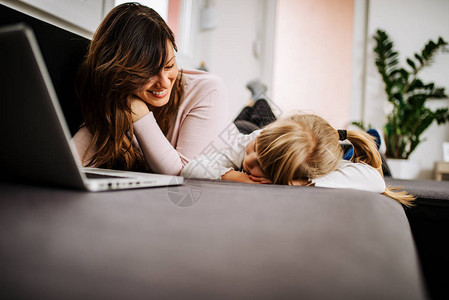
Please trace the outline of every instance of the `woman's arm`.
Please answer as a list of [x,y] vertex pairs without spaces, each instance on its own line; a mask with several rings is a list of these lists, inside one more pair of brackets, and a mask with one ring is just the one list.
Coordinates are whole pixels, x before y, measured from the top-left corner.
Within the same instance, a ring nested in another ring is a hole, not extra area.
[[146,160],[152,171],[159,174],[178,175],[181,171],[184,164],[181,158],[181,154],[171,145],[159,127],[155,118],[152,112],[151,111],[133,124],[134,129],[134,133],[139,143],[139,145],[144,154]]
[[338,169],[324,176],[311,180],[318,187],[341,188],[345,188],[369,191],[379,193],[383,193],[386,187],[385,182],[381,174],[375,169],[367,164],[359,163],[355,163],[348,161],[341,161]]
[[[154,172],[164,174],[178,175],[186,164],[192,159],[202,154],[211,143],[219,140],[219,135],[226,127],[228,120],[228,104],[223,83],[217,78],[209,76],[202,83],[190,88],[198,90],[189,93],[180,107],[182,115],[177,117],[172,129],[177,135],[176,145],[173,146],[160,129],[152,113],[150,112],[134,122],[134,131],[140,146],[150,167]],[[217,143],[216,147],[220,148],[221,144]]]

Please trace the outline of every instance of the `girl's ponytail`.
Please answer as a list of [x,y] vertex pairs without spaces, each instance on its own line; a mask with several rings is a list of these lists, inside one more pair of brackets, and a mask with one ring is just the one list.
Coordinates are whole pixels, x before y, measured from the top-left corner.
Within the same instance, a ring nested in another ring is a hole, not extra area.
[[[368,134],[364,132],[359,131],[347,130],[347,140],[352,144],[353,148],[353,155],[351,159],[352,162],[363,162],[371,166],[380,172],[383,177],[382,166],[382,160],[377,148],[373,137]],[[415,205],[411,202],[416,199],[414,196],[404,191],[395,191],[399,188],[393,188],[387,185],[385,192],[382,194],[386,195],[400,203],[406,206],[411,206]]]
[[363,162],[371,166],[379,171],[383,176],[382,167],[382,160],[380,155],[378,151],[373,137],[365,132],[348,130],[347,133],[347,140],[352,144],[353,148],[353,155],[351,159],[352,162]]

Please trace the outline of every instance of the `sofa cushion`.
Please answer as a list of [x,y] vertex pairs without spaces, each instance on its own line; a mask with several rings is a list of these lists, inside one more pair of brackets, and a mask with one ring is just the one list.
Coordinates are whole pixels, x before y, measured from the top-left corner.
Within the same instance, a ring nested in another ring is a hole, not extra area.
[[387,185],[396,186],[400,186],[405,190],[417,197],[415,206],[410,208],[405,209],[411,228],[418,252],[420,261],[423,271],[425,281],[432,299],[448,299],[447,278],[443,275],[449,268],[449,240],[448,236],[449,224],[449,181],[415,180],[403,180],[388,178],[386,179]]
[[[242,299],[246,298],[269,299],[277,298],[312,299],[424,299],[425,295],[409,225],[401,205],[380,194],[351,190],[265,185],[255,185],[221,182],[188,180],[184,186],[98,193],[88,193],[50,188],[0,184],[2,199],[0,203],[0,236],[2,287],[17,298],[31,297],[48,299],[75,298],[109,299],[142,298]],[[179,205],[188,199],[192,205]]]
[[449,207],[449,181],[420,180],[405,180],[390,178],[386,178],[386,184],[395,187],[401,187],[401,189],[406,191],[416,196],[417,198],[417,203],[422,203],[428,205],[446,206]]

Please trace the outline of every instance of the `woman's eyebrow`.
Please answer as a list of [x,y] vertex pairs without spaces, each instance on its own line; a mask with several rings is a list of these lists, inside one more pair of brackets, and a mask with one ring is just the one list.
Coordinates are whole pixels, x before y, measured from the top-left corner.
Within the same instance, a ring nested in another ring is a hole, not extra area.
[[170,63],[175,57],[175,55],[173,56],[168,60],[166,64]]

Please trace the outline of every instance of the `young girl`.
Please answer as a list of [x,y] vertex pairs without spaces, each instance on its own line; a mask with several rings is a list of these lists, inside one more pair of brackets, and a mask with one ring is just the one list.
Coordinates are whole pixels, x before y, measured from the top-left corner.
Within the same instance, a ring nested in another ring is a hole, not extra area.
[[[219,152],[201,156],[190,162],[183,170],[181,175],[188,178],[201,178],[218,179],[251,183],[268,183],[292,185],[312,185],[321,187],[348,188],[384,193],[402,204],[408,206],[412,205],[414,197],[403,192],[395,192],[386,187],[383,179],[381,166],[382,162],[374,141],[372,137],[366,133],[357,131],[335,130],[323,119],[315,115],[305,114],[296,114],[289,117],[275,121],[264,129],[256,131],[249,135],[241,136],[234,145]],[[339,142],[347,139],[353,145],[354,153],[350,161],[342,161],[343,151]]]

